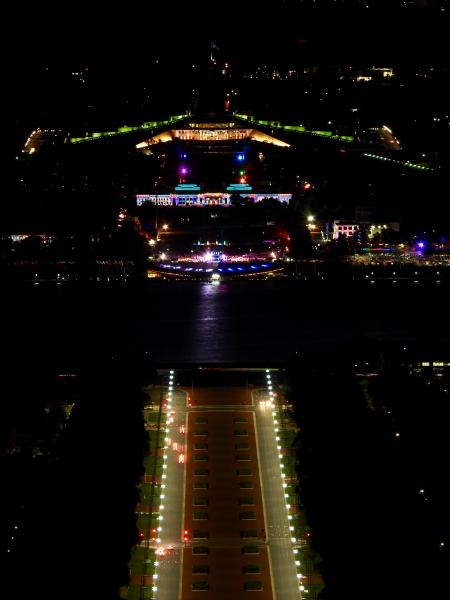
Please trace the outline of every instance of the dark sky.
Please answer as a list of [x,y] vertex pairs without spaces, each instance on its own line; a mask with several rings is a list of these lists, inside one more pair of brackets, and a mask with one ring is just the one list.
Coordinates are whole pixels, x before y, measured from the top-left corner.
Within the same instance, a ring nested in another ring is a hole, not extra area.
[[[44,60],[66,62],[77,60],[113,62],[132,56],[138,64],[156,53],[176,58],[195,58],[211,40],[216,41],[233,55],[245,59],[283,55],[299,52],[321,60],[354,60],[358,57],[398,57],[404,60],[446,60],[445,54],[448,49],[448,16],[429,11],[361,10],[322,10],[304,11],[295,0],[273,0],[266,5],[256,0],[230,0],[221,2],[202,0],[192,0],[188,2],[122,2],[116,6],[111,3],[93,11],[93,2],[61,3],[52,8],[39,4],[24,13],[19,7],[12,9],[10,27],[13,33],[10,54],[13,65]],[[384,2],[380,0],[379,6],[392,6],[396,1]],[[341,2],[345,6],[353,6],[352,0]]]

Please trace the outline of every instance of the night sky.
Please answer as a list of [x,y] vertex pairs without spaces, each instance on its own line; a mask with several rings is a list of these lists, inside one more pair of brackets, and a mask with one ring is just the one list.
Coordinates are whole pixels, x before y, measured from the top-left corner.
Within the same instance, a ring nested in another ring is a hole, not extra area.
[[115,7],[110,4],[102,10],[93,11],[88,3],[65,4],[52,9],[40,6],[22,15],[18,9],[12,9],[11,26],[15,35],[12,39],[10,60],[25,64],[41,60],[62,61],[98,59],[102,62],[119,61],[125,57],[133,57],[139,63],[143,63],[155,52],[181,60],[186,57],[193,58],[211,41],[227,46],[232,53],[244,58],[267,56],[285,56],[298,51],[306,53],[313,48],[311,56],[338,59],[352,59],[363,56],[391,59],[396,56],[406,59],[445,59],[443,55],[447,44],[445,32],[448,24],[448,13],[431,10],[395,9],[401,2],[376,0],[377,10],[370,8],[365,10],[352,0],[337,2],[338,8],[322,8],[330,3],[318,3],[319,8],[311,11],[309,2],[274,0],[266,5],[254,0],[239,3],[235,0],[213,4],[202,0],[188,3],[170,3],[170,8],[152,3],[122,3]]

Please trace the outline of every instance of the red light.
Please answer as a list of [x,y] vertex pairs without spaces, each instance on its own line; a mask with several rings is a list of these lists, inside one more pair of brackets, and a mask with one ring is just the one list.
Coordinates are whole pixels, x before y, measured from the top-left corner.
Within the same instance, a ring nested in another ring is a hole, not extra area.
[[241,177],[240,179],[240,183],[243,184],[247,183],[246,182],[246,181],[245,177]]
[[144,538],[144,532],[139,532],[139,534],[140,538]]

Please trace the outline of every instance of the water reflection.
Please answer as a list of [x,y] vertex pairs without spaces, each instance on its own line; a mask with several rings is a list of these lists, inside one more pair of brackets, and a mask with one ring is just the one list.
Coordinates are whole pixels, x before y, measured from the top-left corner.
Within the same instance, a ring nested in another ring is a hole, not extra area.
[[213,284],[207,283],[199,283],[197,289],[197,298],[193,320],[194,325],[192,343],[190,347],[190,361],[211,361],[226,362],[229,351],[229,331],[233,326],[233,321],[240,316],[232,312],[228,303],[230,296],[230,283]]
[[332,348],[353,338],[363,336],[379,339],[428,336],[435,332],[450,339],[450,320],[445,318],[450,288],[446,279],[413,281],[372,279],[357,282],[322,282],[286,281],[222,282],[218,285],[196,282],[155,282],[140,288],[92,288],[56,286],[32,286],[33,298],[30,302],[30,290],[9,291],[4,297],[5,313],[9,318],[3,320],[5,347],[15,339],[26,345],[35,344],[41,349],[44,343],[62,353],[69,349],[95,344],[99,349],[128,343],[145,345],[157,362],[271,362],[284,360],[296,350]]

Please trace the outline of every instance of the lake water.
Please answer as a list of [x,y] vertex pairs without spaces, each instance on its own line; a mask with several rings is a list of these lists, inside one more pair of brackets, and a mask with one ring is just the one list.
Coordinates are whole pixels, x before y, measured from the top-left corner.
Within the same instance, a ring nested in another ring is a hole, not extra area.
[[443,341],[450,344],[450,286],[445,282],[380,281],[304,282],[296,280],[271,281],[232,281],[215,285],[209,283],[176,281],[147,281],[139,285],[106,285],[78,286],[72,283],[58,286],[54,283],[28,284],[7,289],[3,295],[3,351],[15,346],[19,353],[54,352],[61,356],[82,353],[87,349],[100,349],[131,345],[145,346],[158,363],[210,362],[271,363],[283,361],[296,351],[304,349],[323,350],[334,349],[362,335],[374,340]]

